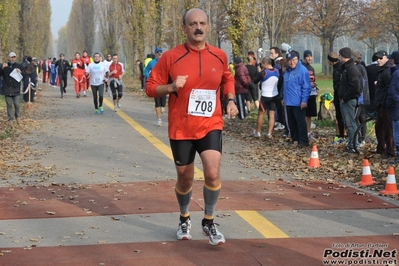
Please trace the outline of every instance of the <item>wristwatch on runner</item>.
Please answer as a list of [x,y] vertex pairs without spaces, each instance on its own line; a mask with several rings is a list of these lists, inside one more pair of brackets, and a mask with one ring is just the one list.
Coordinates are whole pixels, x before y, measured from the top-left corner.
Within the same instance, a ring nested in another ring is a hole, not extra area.
[[237,106],[237,103],[235,99],[234,98],[230,98],[229,100],[228,98],[228,102],[233,101]]

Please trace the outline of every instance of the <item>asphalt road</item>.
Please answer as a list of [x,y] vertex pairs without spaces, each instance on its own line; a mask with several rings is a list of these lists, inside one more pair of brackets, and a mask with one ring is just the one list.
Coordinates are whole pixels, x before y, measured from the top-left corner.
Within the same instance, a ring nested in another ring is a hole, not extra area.
[[[327,265],[329,259],[342,260],[343,265],[397,265],[395,250],[399,247],[399,208],[396,201],[360,190],[350,184],[319,182],[303,183],[287,176],[265,174],[269,169],[249,169],[242,165],[235,155],[243,148],[237,140],[224,133],[222,169],[222,191],[218,204],[216,221],[226,237],[226,245],[211,247],[200,229],[203,207],[201,162],[196,158],[196,178],[190,210],[193,224],[191,241],[176,241],[175,236],[178,219],[178,207],[174,194],[175,172],[167,137],[167,114],[163,115],[163,127],[157,127],[152,100],[141,93],[124,93],[121,110],[114,112],[111,98],[105,97],[105,114],[95,116],[92,96],[76,98],[69,84],[65,98],[60,98],[59,89],[44,85],[41,95],[30,112],[44,125],[24,139],[41,156],[27,159],[25,163],[36,162],[54,170],[54,176],[46,178],[16,176],[0,182],[0,265],[175,265],[179,264],[198,265]],[[352,250],[351,254],[343,254],[347,250]],[[353,254],[363,251],[363,256]],[[374,254],[374,250],[385,252]]]

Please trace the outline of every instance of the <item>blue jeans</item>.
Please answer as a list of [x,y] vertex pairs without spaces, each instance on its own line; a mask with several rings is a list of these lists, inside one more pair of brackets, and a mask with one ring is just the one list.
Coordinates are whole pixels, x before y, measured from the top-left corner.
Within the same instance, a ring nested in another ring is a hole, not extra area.
[[393,133],[394,137],[394,141],[396,148],[396,154],[399,158],[399,120],[397,121],[393,121],[392,119]]
[[357,99],[351,99],[346,102],[346,103],[341,101],[340,103],[340,107],[343,120],[345,125],[347,129],[348,137],[348,148],[353,150],[354,146],[353,139],[357,126],[357,124],[355,118],[355,108],[357,103]]

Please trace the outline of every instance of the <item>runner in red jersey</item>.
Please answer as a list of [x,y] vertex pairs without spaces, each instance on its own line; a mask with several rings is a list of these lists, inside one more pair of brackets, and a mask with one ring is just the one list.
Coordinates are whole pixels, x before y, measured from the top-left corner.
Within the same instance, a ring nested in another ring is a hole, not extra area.
[[123,95],[123,85],[122,78],[124,74],[124,67],[122,63],[118,62],[118,56],[117,54],[113,54],[112,58],[112,62],[109,66],[109,85],[112,92],[114,106],[114,110],[116,113],[118,109],[122,107],[120,101]]
[[[87,68],[87,67],[90,63],[94,62],[92,58],[92,57],[89,56],[87,51],[85,50],[84,49],[83,54],[81,59],[82,59],[85,65],[85,68]],[[86,90],[85,89],[84,92],[84,96],[86,96],[86,91],[87,90],[90,88],[90,74],[86,75],[86,83],[85,85]]]
[[[73,75],[75,86],[76,97],[78,98],[80,97],[80,93],[82,90],[86,92],[86,87],[85,68],[85,64],[81,58],[79,53],[75,53],[75,60],[74,58],[71,62],[73,70]],[[86,97],[86,93],[85,94]]]
[[221,143],[223,123],[220,97],[221,93],[228,101],[226,111],[229,116],[236,116],[238,112],[235,102],[234,87],[234,79],[229,70],[226,54],[221,50],[206,43],[206,38],[209,31],[208,17],[202,9],[190,9],[183,17],[183,29],[187,37],[187,42],[164,53],[151,72],[146,84],[146,94],[151,97],[161,97],[169,94],[169,106],[168,118],[170,143],[177,172],[177,180],[175,191],[180,208],[180,218],[177,233],[177,239],[184,240],[193,238],[190,233],[191,224],[189,211],[194,175],[194,159],[197,151],[202,161],[205,183],[203,193],[205,205],[204,217],[202,224],[203,233],[208,236],[210,245],[219,245],[225,243],[225,238],[216,227],[214,220],[214,214],[221,187],[220,175]]

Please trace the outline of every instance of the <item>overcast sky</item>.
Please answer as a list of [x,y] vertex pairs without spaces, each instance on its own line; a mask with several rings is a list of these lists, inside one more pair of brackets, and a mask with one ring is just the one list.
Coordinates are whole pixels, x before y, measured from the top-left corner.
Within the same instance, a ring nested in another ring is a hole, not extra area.
[[67,23],[71,9],[72,4],[73,0],[50,0],[52,14],[51,17],[51,28],[53,36],[53,40],[58,39],[58,30]]

